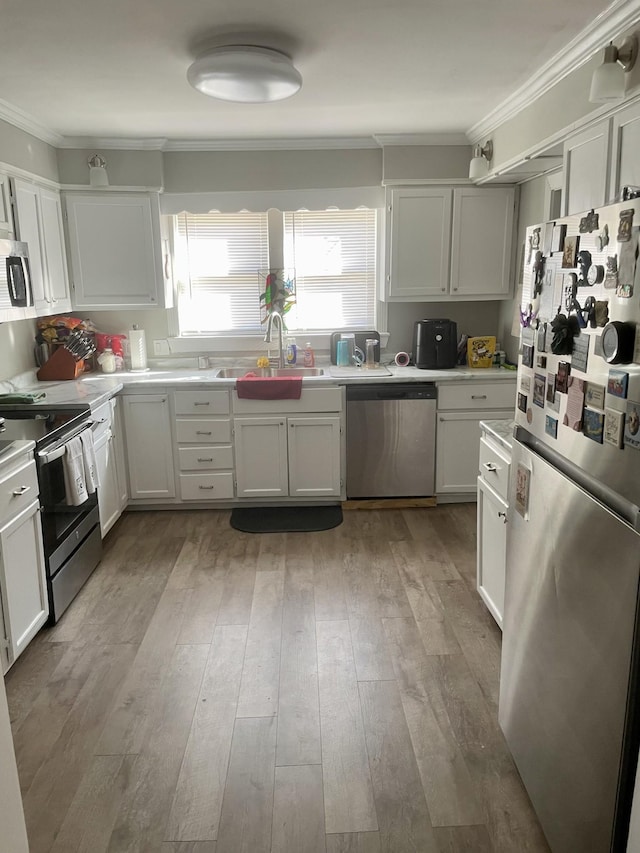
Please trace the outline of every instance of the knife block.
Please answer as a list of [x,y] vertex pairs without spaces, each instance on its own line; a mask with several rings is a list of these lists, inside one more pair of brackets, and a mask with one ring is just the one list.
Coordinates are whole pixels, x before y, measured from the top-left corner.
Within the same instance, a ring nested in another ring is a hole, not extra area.
[[46,363],[40,367],[37,373],[37,377],[40,381],[63,380],[71,380],[75,379],[83,372],[84,366],[83,360],[77,360],[68,350],[61,346],[56,349]]

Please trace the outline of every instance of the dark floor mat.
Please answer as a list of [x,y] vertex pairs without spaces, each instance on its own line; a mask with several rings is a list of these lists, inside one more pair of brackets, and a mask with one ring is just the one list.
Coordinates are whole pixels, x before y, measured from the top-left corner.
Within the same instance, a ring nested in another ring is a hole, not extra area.
[[234,508],[231,513],[230,523],[232,527],[243,532],[257,533],[307,532],[324,530],[336,527],[343,522],[342,506],[329,505],[331,506],[253,507]]

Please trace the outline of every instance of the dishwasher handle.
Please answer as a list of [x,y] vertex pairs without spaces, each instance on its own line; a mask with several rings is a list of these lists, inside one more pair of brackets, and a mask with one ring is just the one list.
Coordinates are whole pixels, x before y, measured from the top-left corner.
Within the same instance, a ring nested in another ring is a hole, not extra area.
[[366,401],[425,400],[436,400],[437,390],[434,383],[408,383],[400,384],[396,383],[380,384],[373,385],[363,383],[361,384],[347,385],[346,392],[347,401]]

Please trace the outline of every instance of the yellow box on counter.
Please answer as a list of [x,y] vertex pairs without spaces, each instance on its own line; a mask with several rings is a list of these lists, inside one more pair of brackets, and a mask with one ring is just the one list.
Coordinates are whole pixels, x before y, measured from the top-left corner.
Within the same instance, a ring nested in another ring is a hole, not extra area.
[[475,337],[469,337],[467,343],[467,363],[470,368],[492,368],[494,356],[496,349],[496,336],[477,336]]

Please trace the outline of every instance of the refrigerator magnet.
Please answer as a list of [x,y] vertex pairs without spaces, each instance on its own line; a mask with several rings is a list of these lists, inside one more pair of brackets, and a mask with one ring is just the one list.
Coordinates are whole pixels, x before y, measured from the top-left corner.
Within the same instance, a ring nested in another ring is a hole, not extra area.
[[558,420],[554,418],[549,415],[545,415],[545,433],[549,435],[555,439],[557,438]]
[[603,437],[605,442],[612,445],[617,448],[623,448],[624,425],[625,413],[606,407],[605,412]]
[[536,367],[545,369],[547,365],[547,357],[544,355],[538,355],[536,359]]
[[593,232],[599,228],[599,215],[592,209],[586,216],[580,219],[579,226],[579,233],[581,234]]
[[555,395],[556,385],[556,375],[552,373],[547,373],[546,399],[547,403],[553,403]]
[[586,408],[583,410],[583,425],[582,430],[584,435],[588,438],[599,443],[603,443],[604,419],[604,412]]
[[617,263],[617,255],[607,256],[606,261],[606,268],[604,282],[604,289],[616,289],[618,284]]
[[539,353],[543,353],[546,352],[546,343],[547,329],[548,327],[546,322],[540,324],[538,328],[537,333],[536,346]]
[[630,240],[634,213],[634,209],[628,209],[620,212],[620,216],[619,221],[617,237],[618,242],[625,242]]
[[563,424],[570,427],[573,431],[581,431],[582,427],[582,422],[585,392],[584,388],[585,384],[584,380],[579,379],[571,375],[568,380],[567,401],[566,411],[563,420]]
[[566,223],[561,225],[554,225],[552,232],[552,239],[551,252],[554,253],[563,251],[566,232]]
[[591,382],[587,382],[585,396],[585,404],[593,408],[602,410],[604,408],[605,394],[605,386]]
[[521,411],[526,413],[527,409],[527,405],[528,399],[525,394],[519,392],[517,395],[517,408]]
[[544,407],[545,399],[546,380],[544,374],[534,374],[533,391],[533,403],[542,408]]
[[617,370],[610,370],[608,375],[607,392],[609,395],[624,399],[627,397],[628,382],[629,376],[628,372]]
[[526,519],[528,515],[530,481],[531,472],[524,464],[518,463],[516,471],[516,479],[515,502],[516,511],[524,518]]
[[568,381],[571,367],[569,363],[562,361],[558,363],[558,367],[556,383],[556,390],[560,393],[567,393],[568,387]]
[[520,389],[523,394],[529,394],[531,389],[531,377],[529,376],[522,375],[520,379]]
[[575,269],[577,264],[577,257],[579,246],[579,236],[572,236],[570,237],[565,237],[561,265],[563,269]]
[[624,447],[628,446],[636,449],[640,449],[640,402],[628,401],[626,415],[624,423],[624,430],[623,436]]
[[556,391],[554,395],[553,400],[548,400],[548,407],[559,414],[560,408],[561,395]]
[[531,368],[533,367],[534,353],[534,346],[527,344],[523,344],[522,349],[522,362],[523,366]]
[[581,372],[586,373],[587,369],[589,350],[589,343],[590,337],[586,334],[579,334],[574,340],[574,347],[572,355],[572,368]]

